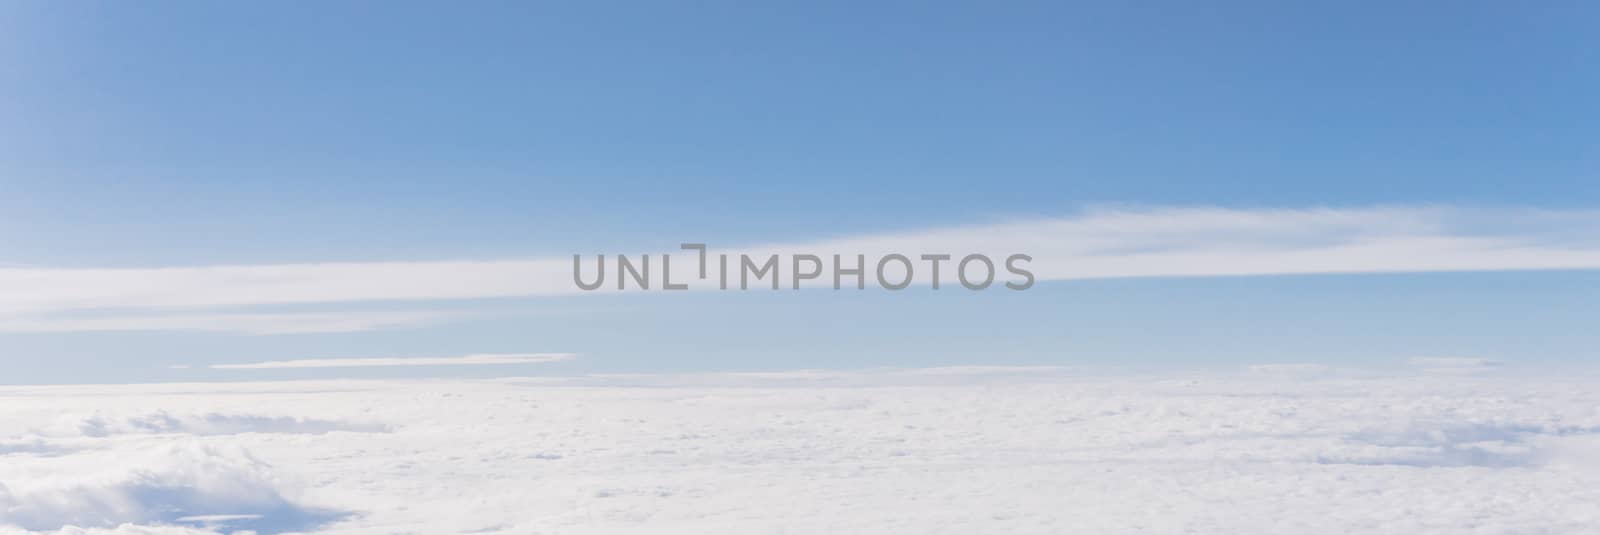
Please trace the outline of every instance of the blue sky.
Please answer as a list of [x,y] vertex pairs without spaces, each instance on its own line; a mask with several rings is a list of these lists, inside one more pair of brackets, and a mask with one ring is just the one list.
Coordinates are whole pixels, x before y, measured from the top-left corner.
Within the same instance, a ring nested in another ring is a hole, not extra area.
[[[840,3],[781,6],[744,3],[505,3],[165,4],[32,2],[0,5],[0,265],[55,269],[508,259],[669,249],[686,240],[727,246],[798,242],[1079,214],[1104,205],[1216,207],[1239,210],[1444,206],[1471,213],[1508,207],[1571,214],[1600,208],[1600,70],[1595,69],[1600,11],[1588,3],[1356,2],[1314,6],[1266,2],[1102,4]],[[428,301],[229,305],[228,313],[425,308],[463,311],[464,318],[399,328],[270,335],[171,329],[0,332],[4,382],[117,381],[237,378],[217,370],[165,368],[270,359],[563,351],[584,355],[571,363],[448,374],[1033,363],[1204,367],[1259,362],[1382,363],[1435,354],[1567,365],[1592,361],[1600,276],[1583,270],[1361,274],[1048,281],[1018,294],[955,292],[536,296]],[[1502,232],[1527,220],[1474,216],[1474,232]]]

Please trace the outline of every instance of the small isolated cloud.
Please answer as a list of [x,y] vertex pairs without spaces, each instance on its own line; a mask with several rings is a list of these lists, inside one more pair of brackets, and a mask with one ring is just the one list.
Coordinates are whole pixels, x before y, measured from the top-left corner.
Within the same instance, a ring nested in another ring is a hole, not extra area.
[[577,355],[569,353],[527,353],[525,354],[478,354],[454,357],[409,357],[310,359],[259,362],[255,363],[210,365],[214,369],[285,369],[318,368],[379,367],[410,366],[447,366],[524,364],[545,363],[569,360]]

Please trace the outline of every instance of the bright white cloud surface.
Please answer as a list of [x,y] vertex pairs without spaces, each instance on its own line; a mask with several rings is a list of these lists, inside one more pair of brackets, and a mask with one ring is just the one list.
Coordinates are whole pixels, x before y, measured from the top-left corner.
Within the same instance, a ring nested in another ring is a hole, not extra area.
[[1306,366],[1266,366],[1236,374],[1098,375],[1064,369],[987,367],[899,371],[620,376],[462,381],[351,381],[0,388],[0,526],[0,533],[34,531],[172,533],[243,529],[337,533],[1014,533],[1582,533],[1600,523],[1600,380],[1586,376],[1433,373],[1431,360],[1417,370],[1379,374]]

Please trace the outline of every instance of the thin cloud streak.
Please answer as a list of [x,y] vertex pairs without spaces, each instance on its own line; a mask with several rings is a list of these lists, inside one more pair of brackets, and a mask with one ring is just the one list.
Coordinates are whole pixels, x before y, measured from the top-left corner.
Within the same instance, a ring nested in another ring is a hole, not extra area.
[[[1583,269],[1600,269],[1600,211],[1466,208],[1445,206],[1395,206],[1387,207],[1294,209],[1232,209],[1209,207],[1101,208],[1075,215],[751,247],[710,243],[711,254],[728,254],[737,266],[737,254],[780,255],[780,270],[787,276],[792,254],[845,255],[853,268],[855,254],[867,255],[867,278],[872,278],[875,258],[893,252],[907,255],[984,253],[997,261],[1017,252],[1034,257],[1026,266],[1040,281],[1114,278]],[[661,288],[660,253],[673,253],[676,280],[698,288],[715,287],[720,274],[713,260],[707,279],[694,279],[695,254],[666,243],[660,252],[609,250],[599,248],[585,252],[586,269],[592,270],[595,252],[610,253],[610,275],[602,291],[583,292],[574,285],[571,257],[472,261],[387,262],[98,269],[23,267],[0,268],[0,330],[206,329],[252,333],[327,332],[410,326],[442,321],[442,317],[395,323],[376,319],[336,321],[298,313],[251,317],[210,313],[211,308],[296,304],[460,300],[616,292],[615,254],[654,253],[658,268],[651,271],[652,289]],[[56,320],[52,314],[80,310],[115,310],[124,317],[114,320]],[[826,269],[823,277],[803,282],[802,287],[832,287]],[[947,263],[941,277],[946,287],[954,286],[954,265]],[[916,273],[914,283],[930,284],[925,264]]]
[[396,357],[362,358],[307,359],[261,362],[242,364],[220,364],[208,366],[213,369],[287,369],[422,366],[456,366],[548,363],[569,360],[577,356],[570,353],[528,353],[524,354],[478,354],[454,357]]
[[0,317],[0,332],[34,332],[178,331],[224,332],[253,335],[340,333],[418,327],[437,324],[462,317],[459,312],[428,310],[365,310],[361,311],[335,312],[239,313],[228,312],[171,314],[167,313],[128,314],[88,317]]
[[167,308],[325,303],[372,301],[460,299],[542,295],[576,291],[570,280],[570,260],[512,260],[504,261],[392,262],[95,269],[61,268],[0,269],[0,312],[118,308]]

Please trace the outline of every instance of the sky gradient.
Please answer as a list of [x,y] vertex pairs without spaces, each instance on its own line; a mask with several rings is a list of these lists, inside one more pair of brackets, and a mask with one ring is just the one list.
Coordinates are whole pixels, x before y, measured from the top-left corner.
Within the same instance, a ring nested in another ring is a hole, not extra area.
[[[0,272],[0,383],[255,379],[328,376],[326,369],[209,369],[209,365],[291,360],[576,353],[556,363],[338,370],[344,376],[1014,364],[1206,368],[1280,362],[1395,364],[1419,356],[1481,357],[1533,366],[1588,366],[1595,361],[1600,211],[1599,8],[1579,2],[1433,4],[1362,2],[1315,6],[1254,2],[1140,4],[706,4],[699,9],[633,3],[476,3],[451,10],[411,3],[256,4],[0,3]],[[1040,257],[1037,269],[1060,274],[1025,292],[687,292],[681,295],[577,295],[515,289],[569,283],[543,272],[448,270],[439,286],[483,284],[488,295],[316,299],[351,287],[314,266],[307,298],[288,302],[235,295],[290,295],[249,275],[165,280],[138,269],[348,264],[383,292],[434,288],[371,265],[562,260],[573,254],[662,252],[691,241],[729,249],[884,238],[934,236],[939,247],[1001,242]],[[1052,222],[1084,222],[1104,213],[1169,214],[1157,230],[1124,223],[1068,233]],[[1185,211],[1232,213],[1250,225],[1213,227]],[[1298,271],[1285,258],[1322,247],[1329,253]],[[1196,273],[1195,254],[1239,272]],[[262,333],[259,324],[323,326]],[[88,283],[75,270],[111,270]]]

